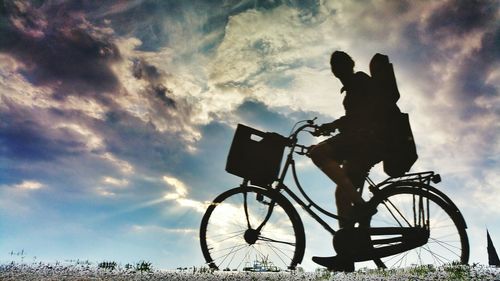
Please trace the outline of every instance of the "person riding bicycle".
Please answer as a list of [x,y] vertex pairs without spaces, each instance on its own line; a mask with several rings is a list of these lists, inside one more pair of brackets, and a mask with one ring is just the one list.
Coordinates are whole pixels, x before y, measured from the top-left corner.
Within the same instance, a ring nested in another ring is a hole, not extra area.
[[[313,162],[333,181],[337,184],[335,192],[337,211],[340,217],[339,227],[352,227],[355,221],[362,217],[371,215],[367,210],[365,202],[356,190],[362,186],[369,171],[374,165],[383,160],[384,142],[384,126],[392,114],[399,111],[395,103],[391,104],[381,99],[377,92],[372,78],[364,72],[354,72],[354,61],[346,52],[336,51],[331,54],[330,62],[332,74],[339,79],[343,85],[341,93],[345,92],[343,103],[345,110],[345,115],[335,121],[321,125],[318,130],[318,134],[332,132],[338,129],[340,133],[312,147],[309,154]],[[354,263],[347,261],[338,264],[338,257],[312,257],[314,261],[331,269],[350,271],[354,269]]]

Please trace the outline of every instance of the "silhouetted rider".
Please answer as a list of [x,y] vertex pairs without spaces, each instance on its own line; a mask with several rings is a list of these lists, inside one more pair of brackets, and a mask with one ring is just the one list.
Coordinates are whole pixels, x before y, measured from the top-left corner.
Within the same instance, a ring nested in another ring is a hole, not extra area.
[[[354,221],[363,216],[369,215],[364,207],[365,203],[356,189],[361,187],[371,167],[382,160],[383,150],[383,135],[385,120],[391,113],[398,110],[396,105],[388,105],[377,95],[374,83],[371,77],[362,72],[354,72],[354,62],[349,55],[341,51],[335,51],[331,56],[330,63],[332,72],[341,82],[343,86],[341,93],[345,92],[343,103],[345,110],[345,115],[335,121],[321,125],[319,131],[330,131],[339,130],[340,133],[314,146],[309,153],[312,160],[327,176],[337,184],[335,195],[338,214],[345,220],[339,220],[339,227],[345,227],[352,226]],[[334,269],[335,257],[313,257],[314,261],[331,269]],[[339,270],[345,270],[354,269],[354,263],[343,264]]]

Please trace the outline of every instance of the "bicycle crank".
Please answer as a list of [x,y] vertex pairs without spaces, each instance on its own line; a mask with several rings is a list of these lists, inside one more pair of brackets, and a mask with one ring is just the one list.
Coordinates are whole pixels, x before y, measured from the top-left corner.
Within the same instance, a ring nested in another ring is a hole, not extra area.
[[421,227],[383,227],[379,228],[348,228],[340,229],[335,235],[333,239],[334,248],[337,254],[348,257],[354,261],[366,261],[398,254],[424,245],[428,242],[429,236],[429,230]]

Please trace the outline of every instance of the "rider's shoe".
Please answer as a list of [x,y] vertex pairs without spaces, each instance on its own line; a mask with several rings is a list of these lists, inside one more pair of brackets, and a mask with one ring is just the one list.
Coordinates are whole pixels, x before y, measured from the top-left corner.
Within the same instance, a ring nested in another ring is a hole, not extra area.
[[353,272],[354,270],[354,262],[352,261],[347,260],[343,259],[338,256],[323,257],[313,256],[312,258],[313,262],[325,267],[329,270],[331,271],[348,272]]

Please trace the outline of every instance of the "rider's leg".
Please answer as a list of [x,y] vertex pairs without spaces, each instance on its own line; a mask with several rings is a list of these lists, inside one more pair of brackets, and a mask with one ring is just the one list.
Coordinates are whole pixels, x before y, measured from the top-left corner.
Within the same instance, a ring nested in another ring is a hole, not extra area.
[[[335,194],[338,214],[342,217],[349,217],[352,204],[359,204],[364,202],[360,195],[356,190],[354,186],[344,170],[337,161],[333,160],[331,156],[332,153],[329,147],[326,143],[321,143],[313,148],[310,152],[311,159],[329,178],[337,184]],[[339,226],[342,227],[347,226],[339,220]]]
[[342,201],[346,201],[350,204],[354,203],[355,204],[362,203],[364,202],[351,181],[344,169],[335,160],[329,159],[320,159],[319,161],[315,161],[314,157],[313,160],[318,167],[332,180],[337,184],[336,195],[336,199],[341,199]]

